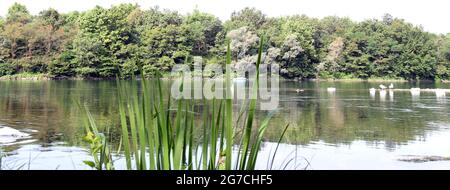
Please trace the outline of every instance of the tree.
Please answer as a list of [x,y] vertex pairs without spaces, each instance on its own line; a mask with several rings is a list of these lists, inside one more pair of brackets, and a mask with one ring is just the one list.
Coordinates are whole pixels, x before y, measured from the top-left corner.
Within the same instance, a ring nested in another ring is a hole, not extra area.
[[129,15],[127,19],[130,26],[134,28],[142,35],[145,31],[159,27],[165,27],[169,25],[173,25],[180,26],[183,22],[183,17],[179,13],[175,11],[165,10],[160,11],[159,7],[153,7],[148,10],[134,9]]
[[346,35],[350,31],[352,27],[356,24],[348,18],[344,18],[333,16],[329,16],[325,17],[316,23],[317,24],[316,28],[316,32],[314,36],[315,44],[315,48],[317,48],[320,59],[326,61],[329,54],[330,49],[330,45],[335,42],[336,39],[340,38],[344,39]]
[[[77,68],[75,69],[77,74],[83,77],[99,77],[103,76],[104,77],[109,75],[105,71],[104,66],[111,65],[113,64],[113,60],[109,55],[111,54],[100,39],[96,35],[90,34],[85,34],[76,37],[74,41],[74,46],[73,50],[74,58],[75,63],[77,63]],[[103,74],[100,74],[100,69],[102,69]]]
[[134,38],[131,37],[133,32],[128,23],[128,17],[131,12],[137,8],[137,6],[129,4],[121,4],[123,5],[114,6],[109,9],[98,7],[85,13],[82,17],[79,18],[80,32],[74,44],[74,48],[76,51],[76,57],[75,59],[80,61],[81,69],[78,69],[80,75],[84,76],[99,77],[114,77],[118,72],[119,66],[123,64],[122,60],[118,58],[116,53],[121,50],[123,46],[133,42]]
[[57,78],[72,77],[76,76],[77,63],[73,53],[69,51],[64,51],[54,60],[49,64],[49,68],[48,68],[50,76]]
[[217,34],[222,31],[222,25],[220,20],[216,17],[210,14],[204,13],[194,9],[193,13],[187,15],[184,24],[189,30],[189,39],[193,45],[192,54],[197,56],[201,55],[203,56],[207,55],[212,48],[215,47],[216,39]]
[[342,55],[344,48],[344,39],[341,37],[336,37],[336,38],[333,42],[329,44],[327,51],[327,55],[323,61],[317,66],[318,73],[317,73],[319,76],[328,78],[329,77],[337,77],[337,73],[339,72],[339,65],[342,61],[343,58]]
[[5,24],[5,20],[0,16],[0,31],[3,30],[4,24]]
[[9,53],[8,58],[9,56],[12,60],[13,59],[17,58],[18,55],[22,54],[25,49],[25,41],[23,33],[23,28],[24,24],[19,22],[14,22],[12,23],[10,22],[5,25],[5,29],[3,30],[2,35],[4,39],[3,48],[8,49]]
[[56,30],[60,28],[64,23],[64,20],[60,14],[54,9],[51,8],[40,12],[38,18],[44,22],[45,24],[50,26],[51,28],[51,30]]
[[227,37],[230,41],[230,48],[234,58],[237,60],[243,58],[247,55],[251,55],[256,53],[255,50],[257,43],[259,40],[258,36],[247,27],[243,27],[230,31],[227,35]]
[[[187,43],[187,32],[184,27],[173,25],[169,25],[163,28],[158,27],[148,31],[143,37],[143,43],[146,47],[148,51],[149,64],[157,64],[159,58],[166,57],[173,59],[174,62],[178,64],[180,63],[184,63],[185,59],[189,54],[189,50],[193,48]],[[171,69],[170,65],[169,67],[164,67],[163,71],[168,71],[165,69]]]
[[159,72],[167,72],[176,64],[190,64],[193,56],[203,56],[206,63],[223,63],[225,59],[225,48],[230,40],[233,61],[243,67],[256,63],[257,43],[262,35],[268,37],[264,47],[264,61],[270,63],[280,63],[281,75],[288,78],[341,78],[346,77],[363,78],[380,77],[384,78],[425,79],[450,80],[450,35],[437,35],[426,32],[419,27],[386,13],[381,20],[373,19],[355,23],[350,19],[333,16],[317,19],[302,15],[275,17],[269,17],[254,8],[245,8],[232,14],[230,20],[223,23],[213,15],[195,10],[190,14],[182,15],[175,11],[160,10],[157,6],[144,11],[138,5],[122,4],[107,9],[98,6],[88,11],[62,14],[52,8],[41,11],[37,16],[31,15],[25,6],[16,3],[8,9],[8,13],[4,19],[0,18],[0,76],[24,72],[45,73],[55,77],[87,77],[110,78],[119,75],[126,77],[137,74],[142,69],[148,77]]
[[25,23],[30,22],[32,18],[26,6],[20,4],[16,2],[8,9],[6,20],[9,23],[13,23],[17,22],[25,24]]
[[282,61],[280,59],[282,75],[289,78],[293,78],[297,77],[302,78],[311,78],[315,76],[316,71],[316,67],[319,62],[319,58],[315,44],[314,36],[317,30],[312,24],[313,21],[304,16],[294,16],[290,17],[284,17],[280,19],[280,29],[279,36],[273,37],[274,44],[281,48]]
[[247,7],[239,11],[235,12],[232,13],[231,16],[230,20],[225,23],[225,27],[227,31],[229,31],[243,27],[248,27],[249,30],[256,31],[260,30],[264,25],[267,21],[266,15],[264,15],[261,11],[254,8],[251,8]]
[[391,15],[387,13],[383,15],[383,19],[382,20],[385,25],[391,25],[393,23],[394,19],[395,18]]
[[283,76],[290,78],[298,77],[301,78],[310,78],[314,76],[315,71],[315,67],[302,47],[298,39],[297,35],[293,34],[287,36],[281,47],[281,66],[282,70],[280,71]]

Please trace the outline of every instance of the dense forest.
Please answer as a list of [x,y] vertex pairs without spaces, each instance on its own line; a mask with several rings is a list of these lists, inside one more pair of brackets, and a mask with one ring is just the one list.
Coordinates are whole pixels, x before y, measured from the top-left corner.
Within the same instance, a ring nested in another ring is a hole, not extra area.
[[38,15],[31,15],[25,6],[16,3],[10,8],[4,18],[0,18],[0,76],[28,73],[45,74],[53,78],[110,78],[120,74],[125,77],[140,73],[140,68],[149,77],[160,71],[169,71],[174,64],[192,64],[194,56],[203,56],[203,64],[223,63],[226,50],[226,43],[230,41],[233,60],[237,65],[255,63],[259,37],[266,36],[265,51],[266,62],[281,64],[280,74],[284,77],[304,79],[317,78],[362,78],[450,80],[450,34],[442,35],[425,32],[422,28],[387,14],[380,20],[374,19],[356,22],[349,19],[332,16],[320,19],[299,15],[280,17],[269,17],[254,8],[248,8],[232,13],[231,18],[223,22],[213,15],[196,10],[186,15],[170,10],[161,10],[157,6],[144,11],[138,5],[123,4],[106,9],[98,6],[88,11],[63,14],[53,9],[42,10]]

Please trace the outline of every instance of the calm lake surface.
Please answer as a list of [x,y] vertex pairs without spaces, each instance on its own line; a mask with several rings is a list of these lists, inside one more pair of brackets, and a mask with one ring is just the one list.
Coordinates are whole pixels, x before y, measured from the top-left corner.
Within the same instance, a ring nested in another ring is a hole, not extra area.
[[[304,82],[282,81],[280,85],[280,106],[270,123],[258,161],[257,169],[268,169],[268,161],[286,124],[290,126],[278,150],[273,169],[435,169],[450,169],[450,93],[443,97],[437,95],[433,92],[421,92],[420,96],[413,96],[410,91],[396,91],[384,94],[377,92],[374,96],[369,93],[369,88],[377,86],[381,83],[361,82]],[[118,126],[116,87],[115,81],[0,81],[0,144],[2,152],[8,155],[2,159],[2,169],[89,169],[81,161],[90,159],[81,138],[84,134],[83,127],[74,100],[85,102],[101,126],[111,126],[111,139],[118,143],[120,138]],[[394,83],[396,89],[408,89],[413,87],[450,89],[450,84],[423,83]],[[120,169],[123,158],[117,156],[116,167]],[[259,111],[257,117],[261,120],[268,111]],[[336,92],[332,93],[327,92],[327,87],[336,87]],[[237,111],[240,103],[235,102]],[[305,89],[297,93],[296,89]]]

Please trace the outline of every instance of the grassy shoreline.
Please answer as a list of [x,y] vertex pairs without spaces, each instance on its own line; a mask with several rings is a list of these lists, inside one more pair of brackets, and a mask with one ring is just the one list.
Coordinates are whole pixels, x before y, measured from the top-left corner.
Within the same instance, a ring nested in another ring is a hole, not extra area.
[[53,80],[52,78],[45,74],[27,73],[19,73],[21,74],[8,75],[2,76],[0,77],[0,81],[6,81],[8,80],[13,81],[17,81],[21,80],[26,81],[40,81],[49,80]]
[[[92,77],[88,78],[76,77],[52,77],[47,74],[31,73],[21,73],[19,74],[0,76],[0,81],[33,81],[66,80],[114,80],[117,78],[98,78]],[[286,81],[300,81],[298,82],[306,81],[329,82],[435,82],[450,83],[450,80],[413,80],[399,79],[391,78],[393,79],[385,78],[370,78],[366,79],[356,78],[347,78],[341,79],[325,78],[303,79],[294,79],[284,78],[280,77]],[[170,78],[170,74],[164,74],[162,79],[166,79]]]

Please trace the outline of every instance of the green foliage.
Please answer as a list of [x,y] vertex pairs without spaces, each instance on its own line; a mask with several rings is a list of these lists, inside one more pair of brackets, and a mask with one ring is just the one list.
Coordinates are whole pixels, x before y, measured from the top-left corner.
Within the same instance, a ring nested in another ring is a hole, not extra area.
[[12,65],[8,63],[4,63],[0,62],[0,76],[10,75],[15,74],[15,67]]
[[419,28],[407,23],[399,19],[393,19],[388,21],[383,21],[373,20],[365,21],[355,26],[346,36],[346,47],[343,54],[345,62],[343,63],[341,68],[343,72],[352,73],[358,78],[379,77],[401,77],[407,79],[434,79],[437,62],[436,55],[437,46],[435,46],[433,37],[431,34],[424,32]]
[[8,23],[17,22],[25,23],[30,21],[31,20],[31,16],[28,10],[25,6],[20,4],[16,2],[8,9],[8,11],[6,19]]
[[[102,169],[110,170],[114,169],[112,157],[110,149],[106,138],[104,134],[99,132],[96,124],[92,116],[85,105],[82,117],[84,124],[85,124],[86,136],[83,137],[83,141],[87,142],[89,145],[89,151],[91,155],[94,159],[94,161],[84,161],[85,164],[97,170],[104,170]],[[83,109],[78,102],[79,109]]]
[[49,74],[56,78],[67,77],[72,77],[76,75],[75,71],[77,64],[74,60],[74,57],[72,53],[73,52],[65,51],[60,54],[58,58],[52,61],[48,68],[49,72]]
[[39,15],[39,19],[40,19],[46,24],[50,26],[53,30],[56,29],[57,29],[64,24],[64,19],[62,19],[61,15],[54,9],[51,8],[40,12]]
[[439,56],[439,64],[437,65],[436,72],[437,76],[436,77],[443,80],[450,80],[450,34],[446,34],[448,35],[443,35],[439,36],[437,41],[437,45],[439,48],[438,54]]
[[449,80],[450,74],[449,36],[431,34],[418,27],[387,14],[380,20],[367,20],[360,22],[354,22],[349,19],[333,16],[317,19],[301,15],[277,17],[269,17],[260,11],[253,8],[245,8],[232,14],[230,19],[223,23],[213,15],[196,10],[186,15],[182,15],[175,11],[161,10],[157,7],[144,10],[137,5],[123,4],[106,9],[98,6],[88,11],[62,14],[53,9],[42,10],[37,16],[31,16],[25,6],[15,3],[8,11],[5,19],[0,18],[0,62],[3,74],[19,72],[44,73],[54,77],[112,78],[118,75],[127,78],[139,74],[139,70],[144,70],[146,77],[153,77],[157,71],[167,72],[176,64],[190,63],[193,56],[203,56],[206,63],[224,63],[227,40],[231,41],[231,56],[233,63],[244,64],[255,64],[258,50],[257,42],[262,35],[269,37],[264,45],[271,62],[280,64],[282,77],[303,79],[316,78],[379,78],[428,79]]
[[210,14],[203,13],[195,9],[192,13],[186,16],[184,24],[187,29],[189,33],[188,37],[189,43],[192,44],[192,54],[197,56],[201,55],[204,56],[209,54],[211,49],[216,46],[216,37],[218,33],[222,31],[222,24],[220,20],[216,17]]
[[228,31],[246,26],[247,28],[248,26],[251,31],[256,31],[262,28],[267,21],[267,18],[265,14],[264,14],[260,11],[254,8],[249,8],[248,7],[236,12],[236,11],[231,14],[231,19],[224,24],[227,31]]
[[[187,36],[185,35],[186,31],[182,27],[174,25],[169,25],[161,29],[158,27],[150,30],[144,34],[143,39],[143,44],[147,47],[148,51],[148,57],[153,60],[157,60],[162,57],[166,56],[172,58],[177,63],[183,63],[185,55],[187,55],[192,47],[187,44]],[[150,61],[150,63],[154,63],[157,61]]]
[[5,21],[0,15],[0,29],[4,29],[3,28]]
[[79,68],[76,73],[84,77],[113,77],[118,73],[119,65],[123,65],[123,60],[118,57],[118,53],[122,53],[123,47],[135,40],[132,37],[133,30],[128,25],[128,15],[138,7],[128,4],[123,4],[118,6],[114,6],[109,9],[98,7],[83,14],[78,20],[80,29],[80,32],[74,40],[74,47],[75,59],[79,65]]

